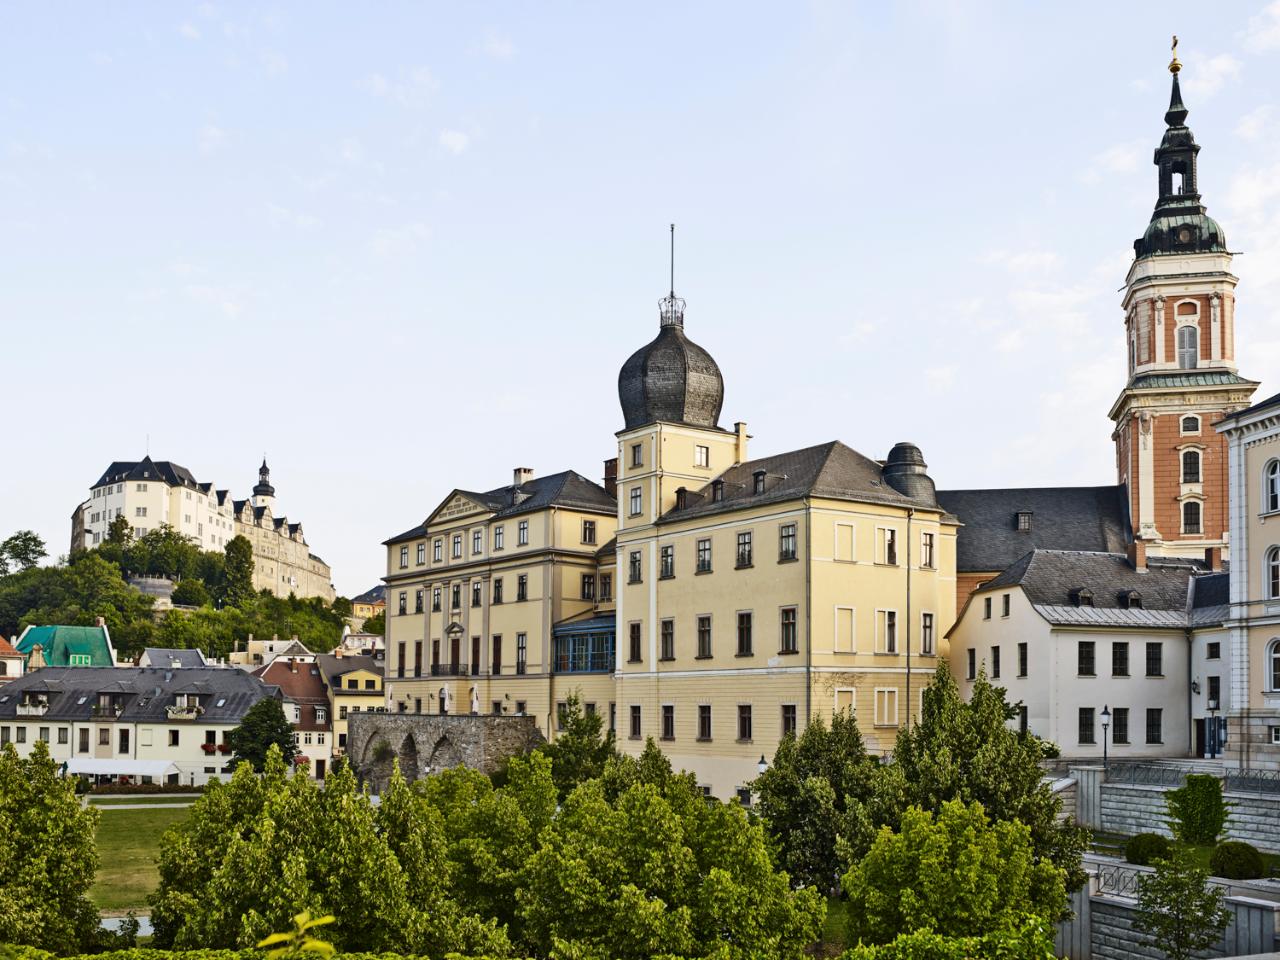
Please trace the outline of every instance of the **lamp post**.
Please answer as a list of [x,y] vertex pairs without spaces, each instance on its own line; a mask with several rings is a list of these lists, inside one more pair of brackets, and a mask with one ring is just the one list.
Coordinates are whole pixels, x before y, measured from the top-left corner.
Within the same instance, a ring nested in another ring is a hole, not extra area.
[[1216,718],[1216,713],[1219,708],[1219,703],[1216,698],[1210,697],[1207,701],[1207,705],[1210,716],[1208,725],[1209,759],[1216,759],[1218,748],[1218,730]]
[[1111,718],[1111,712],[1108,705],[1104,704],[1104,708],[1101,712],[1101,723],[1103,736],[1104,764],[1104,776],[1109,775],[1108,744],[1108,734]]
[[765,756],[762,754],[757,766],[758,775],[764,775],[768,768],[768,763]]

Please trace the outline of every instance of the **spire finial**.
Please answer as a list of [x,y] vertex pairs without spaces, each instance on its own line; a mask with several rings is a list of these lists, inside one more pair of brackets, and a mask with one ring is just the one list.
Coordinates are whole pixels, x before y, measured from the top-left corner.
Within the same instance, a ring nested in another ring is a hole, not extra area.
[[675,224],[671,222],[670,227],[670,281],[669,296],[674,298],[674,234]]
[[683,299],[676,297],[674,290],[674,235],[675,223],[670,223],[670,284],[668,296],[660,301],[660,326],[683,326],[683,318],[685,303]]
[[1181,64],[1177,56],[1178,37],[1173,34],[1171,48],[1172,54],[1172,58],[1168,68],[1170,72],[1176,75],[1181,69]]

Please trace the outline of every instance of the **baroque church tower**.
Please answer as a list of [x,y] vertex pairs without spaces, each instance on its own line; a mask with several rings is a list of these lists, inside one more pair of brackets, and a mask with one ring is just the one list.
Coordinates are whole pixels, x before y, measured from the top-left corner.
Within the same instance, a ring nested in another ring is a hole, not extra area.
[[1126,485],[1133,534],[1152,555],[1203,557],[1208,549],[1225,547],[1228,534],[1228,471],[1225,440],[1212,427],[1227,414],[1247,405],[1258,384],[1237,375],[1235,360],[1235,278],[1222,227],[1208,216],[1199,192],[1197,157],[1200,148],[1186,124],[1188,113],[1180,92],[1175,37],[1171,96],[1163,139],[1154,154],[1160,193],[1146,233],[1134,242],[1135,259],[1127,274],[1123,303],[1128,360],[1128,382],[1109,413],[1114,423],[1119,483]]

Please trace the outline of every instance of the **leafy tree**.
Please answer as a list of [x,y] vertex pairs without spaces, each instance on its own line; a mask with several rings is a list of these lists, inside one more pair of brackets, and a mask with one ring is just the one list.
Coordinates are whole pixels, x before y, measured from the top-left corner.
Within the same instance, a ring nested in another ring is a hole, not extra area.
[[1176,839],[1184,843],[1196,845],[1207,845],[1215,843],[1224,830],[1228,816],[1228,806],[1223,797],[1222,781],[1210,774],[1189,774],[1182,788],[1166,792],[1165,797],[1170,817],[1170,828]]
[[114,546],[123,547],[128,545],[132,539],[132,528],[127,518],[122,515],[117,515],[109,525],[105,542]]
[[254,596],[252,577],[254,568],[252,546],[247,538],[242,535],[238,535],[229,540],[224,549],[225,557],[224,581],[221,599],[227,605],[243,608],[248,605]]
[[202,607],[210,603],[210,596],[203,581],[197,578],[189,578],[183,580],[176,585],[170,599],[175,604],[198,607]]
[[253,705],[246,713],[238,726],[227,735],[227,741],[233,750],[233,764],[248,762],[256,772],[263,770],[272,747],[278,749],[286,765],[292,764],[297,752],[292,728],[285,716],[282,701],[272,698],[264,698]]
[[5,575],[13,568],[20,570],[27,570],[36,566],[47,554],[45,542],[35,532],[21,529],[0,543],[0,575]]
[[381,635],[385,635],[385,611],[381,611],[373,617],[366,618],[361,628],[361,632]]
[[613,731],[605,731],[601,714],[584,712],[578,693],[574,692],[566,697],[559,719],[561,729],[557,733],[554,740],[545,744],[540,749],[552,760],[552,776],[561,798],[565,797],[580,783],[600,777],[608,760],[616,753]]
[[348,598],[337,596],[332,603],[331,608],[335,615],[345,620],[351,617],[352,613],[352,603]]
[[1229,913],[1223,905],[1223,889],[1207,887],[1207,871],[1197,865],[1191,852],[1185,848],[1177,848],[1169,859],[1157,861],[1155,872],[1139,877],[1138,911],[1134,923],[1135,928],[1147,934],[1155,948],[1162,951],[1172,960],[1189,960],[1196,952],[1210,949],[1218,943],[1229,920]]
[[779,862],[797,885],[814,885],[824,892],[837,888],[842,873],[837,849],[840,835],[866,828],[849,822],[851,817],[863,816],[864,805],[870,794],[876,761],[867,756],[857,723],[850,710],[835,712],[829,727],[821,717],[814,717],[798,738],[788,735],[778,747],[771,765],[751,786],[759,795],[758,809],[779,845]]
[[859,945],[842,954],[842,960],[1015,960],[1053,960],[1056,956],[1052,926],[1038,918],[1028,917],[1013,930],[996,930],[973,937],[949,937],[927,930],[919,930],[901,935],[891,942],[880,945]]
[[1014,930],[1030,914],[1046,922],[1057,918],[1067,905],[1063,871],[1047,860],[1036,860],[1027,826],[1013,821],[989,823],[980,804],[946,801],[937,816],[914,806],[904,811],[898,833],[883,826],[869,852],[844,878],[849,901],[849,939],[885,944],[902,934],[922,929],[951,937],[976,937],[993,930]]
[[21,759],[11,744],[0,749],[0,942],[38,946],[64,955],[91,948],[97,941],[98,913],[85,894],[94,881],[98,859],[94,835],[100,811],[82,806],[75,794],[74,779],[59,778],[57,765],[49,756],[47,744],[37,740],[29,757]]

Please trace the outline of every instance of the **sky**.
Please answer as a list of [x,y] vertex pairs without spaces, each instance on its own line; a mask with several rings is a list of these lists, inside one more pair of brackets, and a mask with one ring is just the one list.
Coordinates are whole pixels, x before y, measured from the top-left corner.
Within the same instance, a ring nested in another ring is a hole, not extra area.
[[721,423],[747,422],[755,457],[836,439],[879,459],[900,439],[920,445],[939,488],[1115,483],[1108,410],[1125,382],[1120,286],[1157,196],[1152,153],[1164,131],[1170,36],[1176,32],[1204,200],[1238,255],[1237,363],[1266,397],[1280,386],[1280,3],[733,3],[8,4],[0,31],[0,364],[0,535],[30,527],[64,555],[73,511],[111,460],[169,459],[244,498],[266,453],[281,512],[298,522],[346,596],[371,588],[385,571],[384,539],[419,523],[453,488],[488,489],[509,483],[514,466],[599,478],[622,424],[615,386],[619,366],[657,333],[657,301],[668,291],[668,223],[676,222],[675,290],[687,300],[686,333],[717,359],[727,384]]

